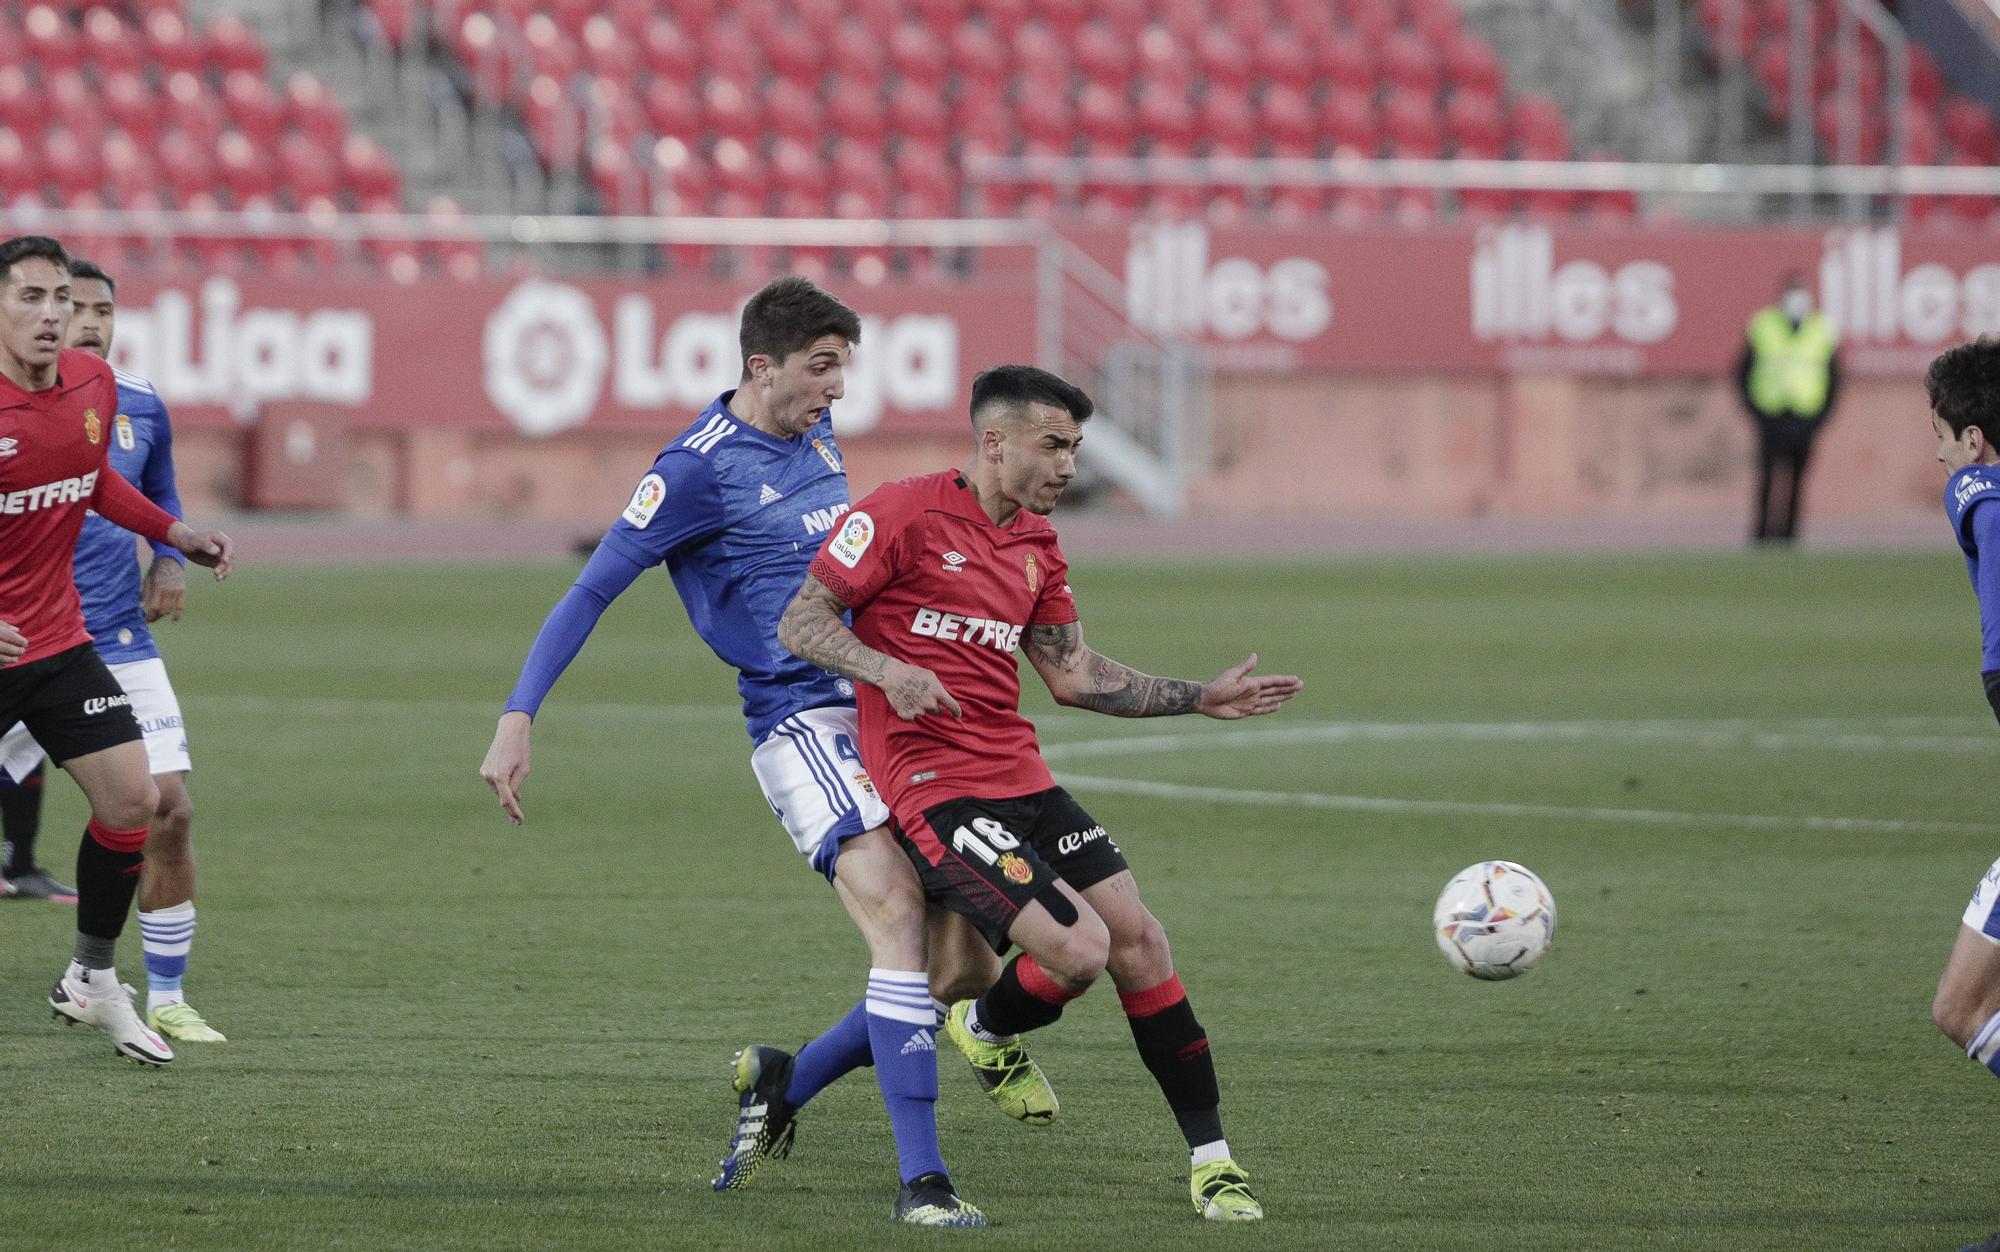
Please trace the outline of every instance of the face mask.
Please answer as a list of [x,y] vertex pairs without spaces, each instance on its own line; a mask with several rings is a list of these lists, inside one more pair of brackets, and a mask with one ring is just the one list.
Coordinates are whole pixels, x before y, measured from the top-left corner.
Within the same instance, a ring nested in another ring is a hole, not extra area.
[[1801,321],[1812,312],[1811,298],[1803,291],[1793,290],[1785,293],[1780,306],[1785,315],[1793,321]]

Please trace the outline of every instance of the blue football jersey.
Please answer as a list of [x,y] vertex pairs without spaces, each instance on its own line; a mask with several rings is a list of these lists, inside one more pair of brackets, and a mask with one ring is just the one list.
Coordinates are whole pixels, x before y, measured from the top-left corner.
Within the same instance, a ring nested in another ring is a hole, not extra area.
[[732,391],[724,393],[662,451],[603,542],[644,565],[665,564],[697,633],[717,656],[739,672],[738,685],[751,739],[761,741],[778,721],[801,710],[854,701],[852,682],[794,656],[777,641],[778,619],[798,591],[822,539],[850,508],[848,485],[827,412],[806,434],[783,440],[748,425],[728,412]]
[[[132,533],[92,512],[86,516],[74,554],[74,574],[88,629],[102,658],[110,665],[160,656],[141,609],[142,575]],[[156,504],[177,518],[184,516],[174,476],[171,431],[167,409],[148,381],[120,371],[116,372],[118,411],[108,430],[110,466]],[[166,544],[152,544],[155,553],[182,561],[181,553]]]

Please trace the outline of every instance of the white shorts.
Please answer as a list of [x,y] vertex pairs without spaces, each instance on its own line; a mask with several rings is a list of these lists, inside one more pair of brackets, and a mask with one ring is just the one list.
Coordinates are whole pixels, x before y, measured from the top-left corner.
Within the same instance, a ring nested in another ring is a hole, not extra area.
[[[158,657],[108,666],[130,699],[132,711],[143,732],[151,773],[160,774],[191,771],[191,762],[182,714],[163,661]],[[13,780],[23,779],[41,762],[46,754],[22,724],[17,724],[0,739],[0,770]]]
[[2000,861],[1996,861],[1979,883],[1962,919],[1964,925],[1980,933],[1990,941],[2000,945]]
[[814,867],[831,881],[841,842],[888,822],[890,815],[862,763],[858,749],[858,714],[853,707],[832,706],[807,710],[783,719],[753,750],[751,765],[765,796],[800,853],[809,856]]

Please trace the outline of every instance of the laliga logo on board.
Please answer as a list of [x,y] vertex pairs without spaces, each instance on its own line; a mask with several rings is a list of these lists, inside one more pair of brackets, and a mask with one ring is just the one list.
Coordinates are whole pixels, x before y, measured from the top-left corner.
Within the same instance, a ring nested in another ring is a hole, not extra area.
[[1139,223],[1132,228],[1126,261],[1127,315],[1133,323],[1163,334],[1210,335],[1226,340],[1243,340],[1264,332],[1293,343],[1313,339],[1329,329],[1334,311],[1326,266],[1307,257],[1290,257],[1264,268],[1243,256],[1211,261],[1209,229],[1203,223]]
[[372,399],[374,323],[368,313],[353,309],[317,309],[306,313],[290,309],[242,308],[242,291],[231,278],[217,276],[202,285],[198,308],[185,291],[171,288],[158,292],[150,306],[120,307],[112,361],[119,368],[146,378],[177,403],[233,405],[244,402],[312,400],[358,407]]
[[1825,314],[1835,325],[1843,341],[1888,344],[1903,340],[1926,346],[2000,332],[2000,264],[1978,264],[1961,275],[1942,263],[1928,262],[1904,270],[1901,235],[1894,227],[1835,229],[1826,233],[1819,271],[1821,304]]
[[[603,400],[608,379],[613,403],[630,409],[700,408],[740,381],[741,365],[737,313],[686,312],[664,323],[652,299],[635,292],[616,299],[609,334],[590,295],[573,285],[530,279],[515,287],[489,317],[483,335],[484,379],[489,400],[527,435],[549,436],[585,423]],[[834,406],[836,426],[841,434],[861,434],[876,425],[889,404],[906,411],[952,407],[959,393],[959,327],[949,315],[905,314],[891,318],[863,315],[863,340],[844,370],[844,398]]]
[[1679,315],[1672,269],[1654,260],[1634,260],[1614,269],[1583,258],[1556,265],[1554,232],[1544,226],[1508,225],[1480,230],[1471,264],[1473,332],[1481,340],[1530,340],[1556,338],[1579,345],[1611,336],[1630,344],[1655,344],[1675,331]]

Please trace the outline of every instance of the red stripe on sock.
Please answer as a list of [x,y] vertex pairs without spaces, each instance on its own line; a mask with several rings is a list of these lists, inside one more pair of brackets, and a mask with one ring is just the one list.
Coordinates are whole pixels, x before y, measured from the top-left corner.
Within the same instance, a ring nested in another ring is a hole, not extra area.
[[95,841],[109,850],[127,853],[137,853],[143,851],[149,828],[144,826],[134,829],[123,830],[110,827],[93,818],[87,823],[87,834]]
[[1165,981],[1149,989],[1135,992],[1119,991],[1119,998],[1126,1014],[1136,1018],[1152,1016],[1186,999],[1186,994],[1178,974],[1173,974]]
[[1051,1005],[1062,1006],[1075,999],[1079,993],[1068,992],[1050,978],[1031,955],[1023,954],[1016,963],[1016,974],[1023,989],[1035,998]]

